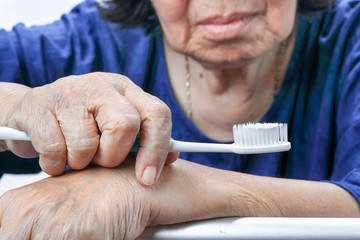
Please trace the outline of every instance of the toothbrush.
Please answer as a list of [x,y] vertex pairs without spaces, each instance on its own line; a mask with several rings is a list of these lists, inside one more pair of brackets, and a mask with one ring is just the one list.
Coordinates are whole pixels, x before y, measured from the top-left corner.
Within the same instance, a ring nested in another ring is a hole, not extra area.
[[[238,124],[233,126],[234,143],[227,144],[215,143],[207,143],[187,142],[170,139],[170,148],[169,152],[217,152],[243,154],[251,154],[266,153],[287,151],[291,149],[291,145],[288,141],[287,130],[287,124],[273,123],[248,123],[244,124]],[[24,132],[6,127],[0,127],[0,140],[16,140],[31,141],[29,135]],[[137,152],[139,148],[139,140],[138,138],[130,152]]]

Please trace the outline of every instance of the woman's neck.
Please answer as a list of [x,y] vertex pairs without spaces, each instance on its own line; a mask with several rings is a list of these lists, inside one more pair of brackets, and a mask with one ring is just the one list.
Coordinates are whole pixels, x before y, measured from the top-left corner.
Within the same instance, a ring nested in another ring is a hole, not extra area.
[[[274,85],[274,78],[276,74],[278,52],[280,45],[275,46],[267,52],[249,64],[232,69],[206,69],[195,60],[188,58],[188,70],[191,75],[189,80],[190,84],[190,89],[186,88],[185,84],[186,60],[185,56],[172,50],[164,39],[166,61],[170,80],[174,94],[179,104],[184,111],[187,112],[189,98],[186,94],[186,90],[190,90],[191,112],[191,120],[204,134],[213,139],[221,141],[229,141],[233,139],[232,134],[232,125],[245,122],[257,122],[263,117],[271,106],[273,102],[275,92]],[[284,75],[293,47],[293,41],[289,44],[288,51],[284,55],[283,69],[280,73],[280,77]]]

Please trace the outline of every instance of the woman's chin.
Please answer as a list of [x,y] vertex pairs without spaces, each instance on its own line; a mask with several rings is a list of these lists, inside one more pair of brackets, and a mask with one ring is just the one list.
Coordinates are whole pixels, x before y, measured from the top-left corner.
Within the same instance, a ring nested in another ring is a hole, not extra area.
[[192,57],[206,68],[209,69],[230,69],[248,66],[250,64],[251,64],[269,50],[274,43],[274,39],[270,38],[265,39],[267,40],[261,40],[245,42],[235,42],[231,44],[227,45],[218,45],[210,46],[205,44],[201,47],[199,47],[194,51],[189,51],[191,56]]
[[257,57],[255,56],[244,57],[244,56],[238,57],[227,55],[222,55],[225,57],[217,57],[193,56],[194,59],[200,63],[203,67],[207,69],[218,70],[229,70],[242,67],[245,67],[249,65],[254,62]]

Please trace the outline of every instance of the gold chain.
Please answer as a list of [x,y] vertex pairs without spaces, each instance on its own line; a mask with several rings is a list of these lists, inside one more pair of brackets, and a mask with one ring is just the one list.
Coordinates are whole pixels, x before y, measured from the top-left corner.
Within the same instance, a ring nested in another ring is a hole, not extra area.
[[192,113],[192,108],[191,91],[191,82],[190,84],[191,75],[190,71],[189,66],[188,56],[185,56],[185,71],[186,69],[185,76],[185,85],[186,103],[186,113],[188,118],[191,119]]
[[281,74],[282,66],[284,62],[284,56],[286,52],[288,44],[288,39],[287,39],[283,41],[282,40],[281,45],[279,51],[277,63],[276,72],[274,78],[275,82],[274,80],[273,98],[275,99],[280,89]]

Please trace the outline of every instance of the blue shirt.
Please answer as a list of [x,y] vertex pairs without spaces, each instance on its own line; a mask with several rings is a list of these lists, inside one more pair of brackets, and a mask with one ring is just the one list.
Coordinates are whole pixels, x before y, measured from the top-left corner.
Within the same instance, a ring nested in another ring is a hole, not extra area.
[[[311,18],[299,14],[298,27],[294,51],[283,83],[274,103],[260,122],[286,122],[289,127],[289,138],[293,146],[290,152],[253,155],[239,155],[227,153],[181,153],[181,158],[213,167],[259,175],[333,182],[348,191],[360,202],[360,34],[360,1],[343,0],[328,12],[316,14]],[[185,115],[176,101],[171,89],[165,62],[160,28],[147,35],[140,29],[121,29],[118,24],[108,23],[101,19],[93,1],[89,0],[74,8],[72,12],[63,16],[61,20],[48,25],[27,28],[22,24],[15,26],[12,32],[0,31],[0,80],[25,84],[32,87],[38,86],[52,82],[59,78],[73,74],[82,74],[95,71],[114,72],[126,75],[142,88],[163,100],[172,110],[173,127],[172,138],[179,140],[202,142],[216,142],[204,135]],[[22,172],[39,170],[38,165],[32,160],[20,160],[8,152],[0,154],[0,168],[2,172]]]

